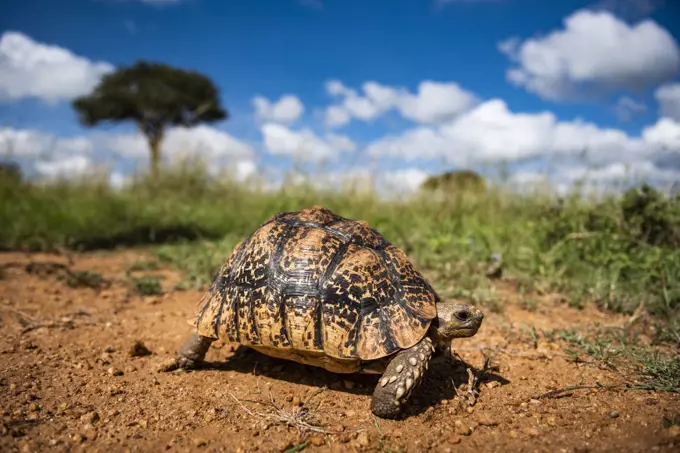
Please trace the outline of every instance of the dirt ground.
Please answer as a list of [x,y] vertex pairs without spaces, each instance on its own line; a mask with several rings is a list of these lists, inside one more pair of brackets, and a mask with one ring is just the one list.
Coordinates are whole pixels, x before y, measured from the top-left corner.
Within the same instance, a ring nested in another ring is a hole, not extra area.
[[[564,344],[549,343],[541,335],[535,344],[529,330],[577,328],[594,323],[621,323],[625,318],[605,315],[593,309],[576,310],[554,302],[542,302],[535,311],[522,310],[512,302],[512,293],[502,313],[488,313],[477,337],[456,341],[459,357],[479,371],[493,348],[495,367],[480,380],[476,405],[466,404],[467,367],[442,358],[433,363],[402,420],[375,419],[369,411],[370,397],[378,376],[337,376],[322,370],[270,358],[234,345],[215,344],[206,357],[211,366],[192,372],[158,373],[157,367],[171,357],[190,331],[187,321],[201,291],[170,291],[161,296],[138,296],[120,282],[100,290],[70,287],[47,267],[25,268],[27,263],[66,263],[65,257],[59,255],[0,253],[0,264],[5,269],[0,279],[0,412],[2,416],[0,451],[40,452],[45,451],[182,451],[277,452],[281,451],[526,452],[680,452],[680,429],[663,427],[662,418],[680,415],[680,395],[620,388],[580,389],[546,397],[545,393],[574,385],[621,384],[621,376],[601,368],[594,361],[574,362],[564,351]],[[140,258],[140,251],[76,255],[73,268],[101,273],[105,279],[124,279],[127,267]],[[152,353],[129,353],[138,340]],[[168,289],[179,276],[170,271],[163,271]],[[301,430],[303,422],[322,432]]]

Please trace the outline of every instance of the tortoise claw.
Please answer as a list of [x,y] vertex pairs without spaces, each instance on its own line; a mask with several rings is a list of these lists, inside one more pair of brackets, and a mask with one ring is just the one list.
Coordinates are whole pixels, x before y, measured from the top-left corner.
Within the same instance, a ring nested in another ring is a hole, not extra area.
[[164,372],[168,372],[180,369],[188,370],[197,368],[203,360],[208,350],[214,339],[202,336],[196,333],[194,333],[187,339],[178,352],[177,357],[160,365],[159,371]]
[[383,375],[375,388],[371,404],[371,410],[377,416],[383,418],[396,418],[413,391],[421,381],[426,370],[433,353],[433,346],[429,336],[425,338],[412,347],[397,354],[387,367]]

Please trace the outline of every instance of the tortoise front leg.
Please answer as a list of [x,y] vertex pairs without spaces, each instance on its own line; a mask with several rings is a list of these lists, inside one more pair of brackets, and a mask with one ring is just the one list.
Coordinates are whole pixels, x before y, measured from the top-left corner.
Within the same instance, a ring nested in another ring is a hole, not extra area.
[[200,335],[197,333],[193,333],[181,346],[175,359],[168,363],[161,366],[161,371],[172,371],[179,368],[188,369],[196,368],[204,359],[207,352],[210,346],[215,340],[214,338],[205,337]]
[[374,391],[371,404],[371,410],[377,416],[383,418],[396,418],[413,391],[421,381],[434,351],[434,347],[430,338],[425,336],[419,343],[408,349],[401,351],[390,361]]

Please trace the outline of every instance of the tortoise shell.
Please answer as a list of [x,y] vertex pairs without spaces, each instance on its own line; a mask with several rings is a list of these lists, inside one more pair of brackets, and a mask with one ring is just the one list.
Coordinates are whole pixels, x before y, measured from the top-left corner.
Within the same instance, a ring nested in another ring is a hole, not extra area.
[[304,357],[336,359],[376,360],[412,346],[422,339],[436,314],[437,294],[410,262],[404,252],[391,244],[365,222],[347,219],[319,206],[296,212],[285,212],[273,216],[239,244],[219,271],[210,288],[199,302],[193,324],[200,335],[249,346],[274,356],[285,357],[297,356],[298,361],[312,363]]

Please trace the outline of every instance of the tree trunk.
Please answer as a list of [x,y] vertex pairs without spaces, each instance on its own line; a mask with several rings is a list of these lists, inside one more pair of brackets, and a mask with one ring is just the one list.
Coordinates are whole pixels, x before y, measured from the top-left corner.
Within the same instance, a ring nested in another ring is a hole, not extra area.
[[150,152],[150,175],[153,180],[157,180],[159,176],[160,171],[161,159],[161,146],[163,135],[162,131],[155,132],[150,132],[147,136]]

